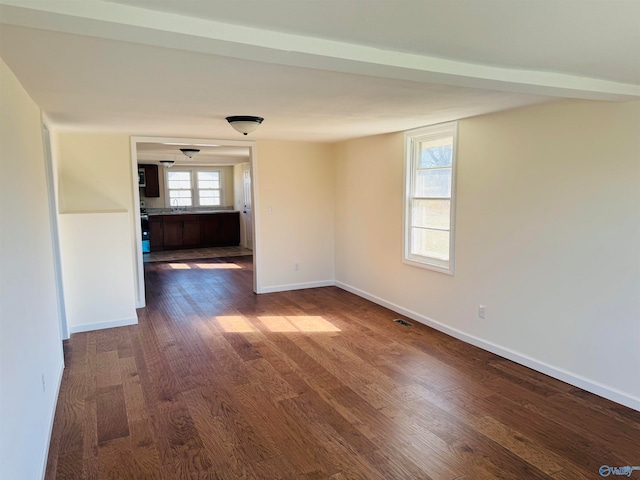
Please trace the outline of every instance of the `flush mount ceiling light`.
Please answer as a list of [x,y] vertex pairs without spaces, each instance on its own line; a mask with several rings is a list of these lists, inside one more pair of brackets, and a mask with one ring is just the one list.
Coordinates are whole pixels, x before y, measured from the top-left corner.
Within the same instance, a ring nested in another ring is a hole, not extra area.
[[200,151],[200,149],[186,148],[180,149],[180,151],[186,156],[191,159],[197,155]]
[[160,164],[164,166],[166,168],[170,168],[175,162],[172,160],[160,160]]
[[252,116],[230,116],[225,118],[231,126],[237,131],[245,135],[252,132],[257,129],[264,119],[262,117]]

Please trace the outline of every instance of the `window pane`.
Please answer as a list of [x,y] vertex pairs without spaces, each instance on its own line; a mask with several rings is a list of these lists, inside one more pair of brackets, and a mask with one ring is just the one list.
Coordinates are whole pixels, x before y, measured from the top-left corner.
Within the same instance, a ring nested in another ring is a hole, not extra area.
[[168,189],[191,189],[191,177],[189,172],[173,171],[175,172],[169,172],[167,177],[168,181]]
[[198,173],[197,171],[198,179],[198,180],[207,181],[207,180],[212,181],[214,180],[217,181],[219,180],[219,172],[213,172],[199,171]]
[[200,190],[199,193],[200,198],[210,197],[219,198],[220,198],[220,191],[216,190]]
[[450,230],[450,200],[435,200],[413,199],[412,203],[411,226],[416,227],[421,227]]
[[168,179],[171,180],[186,180],[190,181],[191,177],[189,172],[171,171],[169,172],[168,173]]
[[413,196],[416,197],[436,197],[447,198],[451,196],[451,168],[437,168],[439,169],[423,170],[417,170],[415,177],[415,190]]
[[217,180],[200,180],[199,178],[198,183],[198,188],[201,189],[219,189],[220,187],[220,182]]
[[176,199],[173,199],[171,203],[172,203],[172,206],[192,206],[192,199],[190,198],[180,198]]
[[170,203],[171,206],[192,206],[192,200],[190,191],[169,191]]
[[451,138],[447,138],[434,141],[420,142],[420,157],[418,165],[418,168],[428,168],[447,167],[452,165],[452,155],[453,147]]
[[221,205],[220,196],[220,190],[199,190],[199,201],[200,205],[207,206],[216,206]]
[[170,193],[170,198],[191,198],[191,191],[189,190],[171,190]]
[[412,227],[411,232],[411,254],[440,259],[449,261],[449,231],[432,230],[423,228]]
[[168,185],[169,189],[190,189],[191,187],[191,182],[187,180],[169,180]]

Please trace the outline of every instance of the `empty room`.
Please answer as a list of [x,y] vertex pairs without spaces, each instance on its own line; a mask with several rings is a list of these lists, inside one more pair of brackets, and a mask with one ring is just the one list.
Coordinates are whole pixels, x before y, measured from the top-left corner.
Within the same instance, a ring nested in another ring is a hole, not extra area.
[[435,480],[534,479],[575,480],[622,476],[640,479],[640,3],[636,0],[406,0],[0,0],[0,478],[10,480],[71,479],[416,479]]

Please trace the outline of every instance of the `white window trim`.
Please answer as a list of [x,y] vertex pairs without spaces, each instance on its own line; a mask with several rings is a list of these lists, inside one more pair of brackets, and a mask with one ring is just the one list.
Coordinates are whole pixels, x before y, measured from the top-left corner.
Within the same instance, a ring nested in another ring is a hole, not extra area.
[[[454,274],[455,260],[455,222],[456,200],[457,138],[457,121],[440,124],[416,129],[405,132],[404,208],[403,223],[403,263],[414,266],[452,275]],[[435,258],[412,255],[410,246],[411,238],[411,203],[413,187],[414,163],[416,159],[418,142],[443,133],[451,134],[453,138],[451,195],[449,257],[448,266],[444,265],[442,260]]]
[[[172,171],[189,172],[191,177],[191,187],[193,206],[185,208],[204,208],[209,207],[216,208],[225,206],[225,192],[224,188],[225,184],[224,169],[215,167],[209,167],[189,166],[174,168],[176,166],[172,167]],[[199,171],[213,171],[218,172],[220,181],[220,206],[201,205],[198,193],[196,173]],[[164,202],[166,208],[171,208],[168,181],[168,175],[171,169],[165,167],[164,178]]]

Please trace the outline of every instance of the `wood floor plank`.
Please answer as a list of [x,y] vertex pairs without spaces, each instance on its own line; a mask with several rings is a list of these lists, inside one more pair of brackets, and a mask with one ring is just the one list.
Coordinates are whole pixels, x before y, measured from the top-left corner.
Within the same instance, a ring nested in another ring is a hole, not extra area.
[[98,388],[96,392],[97,425],[98,439],[99,446],[111,440],[128,436],[129,434],[129,424],[128,422],[124,391],[122,385],[115,385],[108,387]]
[[119,355],[117,350],[110,350],[112,351],[98,352],[96,357],[97,361],[96,363],[97,371],[97,382],[96,386],[99,388],[112,386],[121,384],[122,382],[119,365]]
[[[325,479],[445,480],[534,479],[577,480],[598,477],[599,465],[629,465],[640,450],[640,413],[593,395],[416,323],[408,328],[393,322],[400,315],[335,287],[255,295],[252,291],[251,257],[160,262],[145,265],[147,307],[139,310],[139,325],[75,334],[64,343],[65,369],[56,410],[45,479],[203,479],[220,480]],[[207,268],[207,264],[234,263],[238,268]]]
[[120,366],[123,390],[126,407],[126,411],[129,423],[135,422],[146,419],[149,415],[147,410],[143,392],[136,366],[135,358],[133,356],[120,358]]
[[162,426],[160,434],[167,437],[170,446],[172,462],[178,475],[182,478],[187,478],[190,474],[195,473],[207,472],[213,465],[211,458],[211,454],[205,450],[201,437],[187,409],[179,409],[173,410],[161,416],[160,421]]

